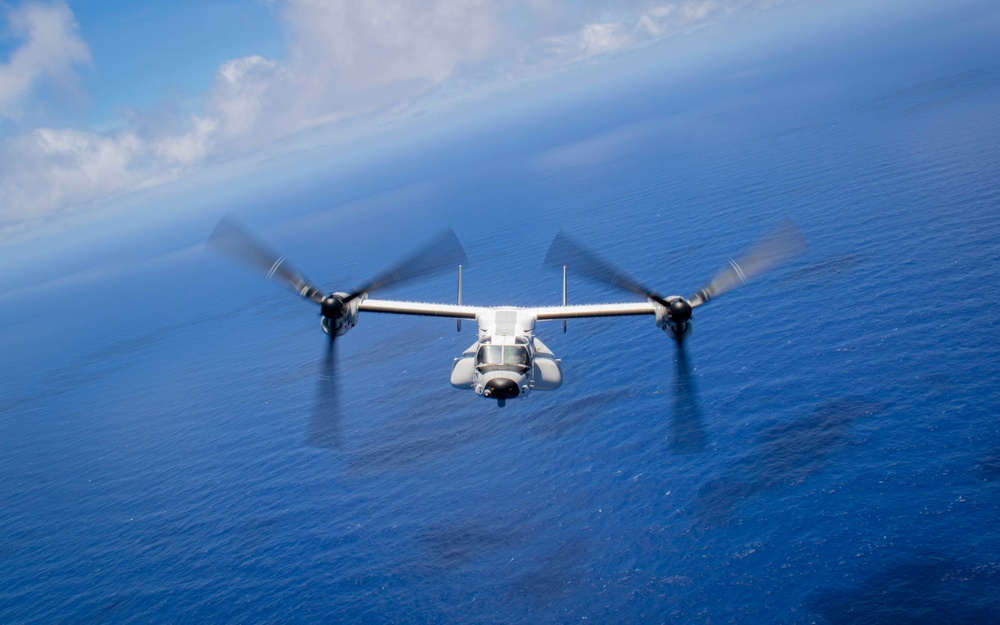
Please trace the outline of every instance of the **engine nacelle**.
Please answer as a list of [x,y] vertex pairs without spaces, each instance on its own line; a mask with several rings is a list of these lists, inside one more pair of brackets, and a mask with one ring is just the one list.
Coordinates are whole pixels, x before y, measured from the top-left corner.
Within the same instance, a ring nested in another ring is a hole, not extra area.
[[349,294],[339,292],[328,295],[321,304],[322,318],[321,323],[324,333],[333,336],[341,336],[357,324],[360,304],[366,297],[365,293],[346,303],[342,302]]
[[686,339],[691,335],[693,327],[691,321],[687,321],[682,323],[667,322],[663,329],[671,338],[677,341],[682,341]]

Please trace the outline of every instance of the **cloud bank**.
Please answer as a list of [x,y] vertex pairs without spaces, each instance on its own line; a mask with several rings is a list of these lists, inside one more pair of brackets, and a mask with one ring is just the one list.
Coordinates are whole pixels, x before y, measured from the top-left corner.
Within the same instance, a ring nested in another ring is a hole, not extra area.
[[10,56],[7,62],[0,63],[0,117],[17,120],[22,116],[24,104],[37,89],[46,84],[64,86],[74,83],[74,66],[90,62],[89,49],[78,33],[78,26],[71,10],[64,3],[50,5],[26,4],[11,10],[7,16],[9,32],[23,42]]
[[199,107],[165,123],[152,113],[117,124],[115,130],[25,127],[23,111],[44,99],[51,89],[72,88],[78,68],[90,64],[90,52],[69,6],[60,0],[49,3],[24,3],[7,12],[8,31],[19,41],[0,71],[0,157],[0,227],[41,218],[78,205],[98,201],[175,179],[211,160],[243,154],[304,129],[373,112],[399,109],[435,89],[466,89],[497,81],[518,80],[698,27],[775,4],[778,0],[674,0],[666,2],[555,0],[276,0],[286,34],[287,56],[281,61],[256,55],[222,61]]

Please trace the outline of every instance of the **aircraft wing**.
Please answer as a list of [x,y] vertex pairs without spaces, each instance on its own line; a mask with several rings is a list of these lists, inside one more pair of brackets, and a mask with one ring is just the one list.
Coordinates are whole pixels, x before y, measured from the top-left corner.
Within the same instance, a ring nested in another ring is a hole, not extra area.
[[648,301],[640,303],[620,303],[558,306],[534,308],[530,309],[534,314],[537,320],[558,320],[582,318],[617,316],[656,315],[656,309],[654,304]]
[[461,319],[476,319],[479,313],[500,308],[529,311],[538,320],[557,320],[596,317],[619,316],[652,315],[656,314],[656,305],[650,302],[577,305],[542,307],[489,307],[400,301],[392,300],[364,299],[359,306],[359,310],[365,312],[443,317]]
[[478,312],[489,309],[484,307],[447,304],[413,302],[389,300],[364,299],[359,306],[359,311],[398,314],[441,317],[461,319],[476,319]]

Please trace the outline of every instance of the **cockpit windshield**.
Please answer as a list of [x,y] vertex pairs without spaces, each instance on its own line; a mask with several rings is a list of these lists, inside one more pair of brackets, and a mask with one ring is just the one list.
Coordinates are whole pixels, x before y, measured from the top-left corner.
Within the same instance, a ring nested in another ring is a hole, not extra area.
[[481,345],[477,353],[476,365],[481,368],[514,369],[527,370],[530,366],[530,357],[527,346],[521,345],[508,346],[492,345]]

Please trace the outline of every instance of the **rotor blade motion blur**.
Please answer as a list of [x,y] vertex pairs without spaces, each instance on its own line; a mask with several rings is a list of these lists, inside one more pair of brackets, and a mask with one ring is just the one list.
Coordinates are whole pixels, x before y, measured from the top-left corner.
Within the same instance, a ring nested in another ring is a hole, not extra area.
[[340,446],[342,440],[341,417],[336,369],[336,339],[334,335],[329,335],[325,357],[318,375],[318,382],[315,403],[309,435],[309,444],[315,447],[327,448]]
[[706,438],[702,416],[683,341],[673,341],[677,346],[677,359],[674,384],[674,409],[672,415],[669,447],[674,453],[683,454],[699,453],[706,449]]
[[669,306],[668,302],[653,290],[643,285],[620,269],[591,250],[582,245],[564,232],[559,232],[551,244],[544,262],[547,266],[560,269],[565,265],[571,271],[576,271],[595,281],[649,298],[665,306]]
[[364,293],[388,287],[402,282],[424,277],[447,270],[452,270],[457,265],[469,263],[462,246],[454,232],[450,228],[445,230],[396,264],[353,291],[344,299],[344,303],[349,302]]
[[231,217],[225,215],[210,235],[206,246],[264,272],[266,278],[273,279],[286,285],[300,295],[317,303],[321,303],[324,295],[314,284],[309,281],[284,257],[268,248],[265,244],[256,239],[250,232]]
[[794,257],[803,253],[808,249],[808,245],[802,233],[792,220],[788,220],[775,230],[765,236],[753,246],[736,259],[730,259],[729,263],[707,284],[688,300],[693,308],[705,303],[709,300],[735,288]]

